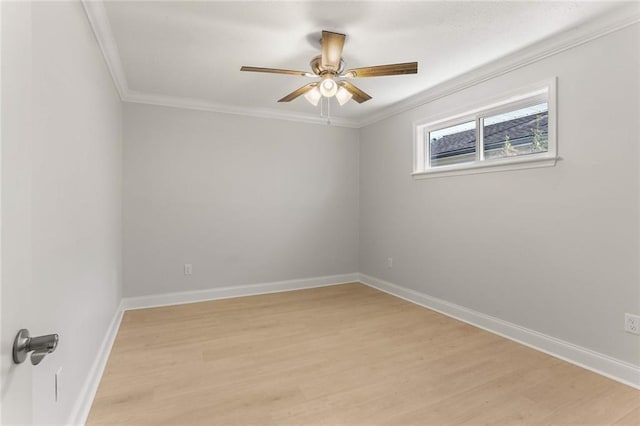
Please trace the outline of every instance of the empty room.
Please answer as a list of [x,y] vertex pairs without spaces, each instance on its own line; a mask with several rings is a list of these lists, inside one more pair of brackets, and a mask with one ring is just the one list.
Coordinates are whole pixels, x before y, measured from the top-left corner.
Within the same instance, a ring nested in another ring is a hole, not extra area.
[[390,425],[640,425],[640,1],[112,1],[108,0],[0,1],[0,425]]

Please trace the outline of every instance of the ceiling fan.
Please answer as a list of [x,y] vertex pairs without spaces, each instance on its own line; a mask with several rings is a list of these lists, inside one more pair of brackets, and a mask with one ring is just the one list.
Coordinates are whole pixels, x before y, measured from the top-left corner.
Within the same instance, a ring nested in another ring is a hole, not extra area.
[[345,64],[342,55],[346,35],[328,31],[322,31],[321,45],[322,49],[322,54],[315,57],[310,61],[311,72],[247,66],[242,66],[241,71],[257,72],[293,75],[307,77],[320,77],[319,81],[307,84],[278,100],[278,102],[289,102],[302,95],[312,104],[316,106],[322,97],[330,98],[335,96],[341,106],[353,98],[356,102],[361,103],[371,100],[371,96],[342,78],[356,78],[411,74],[417,74],[418,62],[412,62],[364,67],[344,70]]

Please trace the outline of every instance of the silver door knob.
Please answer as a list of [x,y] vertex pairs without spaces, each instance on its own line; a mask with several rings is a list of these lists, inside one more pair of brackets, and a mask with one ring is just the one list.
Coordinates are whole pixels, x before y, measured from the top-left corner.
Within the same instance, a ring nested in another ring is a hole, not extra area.
[[16,336],[13,347],[13,361],[17,364],[24,362],[29,352],[32,352],[31,357],[31,363],[34,365],[38,365],[47,354],[54,352],[58,345],[59,337],[57,334],[53,334],[35,337],[30,337],[30,332],[26,329],[21,329]]

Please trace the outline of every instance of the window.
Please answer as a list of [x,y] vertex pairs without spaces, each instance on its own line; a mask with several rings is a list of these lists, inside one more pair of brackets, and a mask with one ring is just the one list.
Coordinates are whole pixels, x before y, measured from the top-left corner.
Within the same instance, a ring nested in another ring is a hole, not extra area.
[[507,170],[555,165],[557,159],[555,137],[555,82],[553,81],[542,87],[523,95],[512,96],[482,108],[441,120],[424,123],[419,122],[415,124],[415,147],[414,176],[418,178]]
[[476,146],[477,142],[476,133],[476,121],[470,121],[468,122],[428,132],[428,139],[430,144],[429,151],[429,163],[431,167],[435,167],[450,164],[455,164],[473,161],[476,159]]

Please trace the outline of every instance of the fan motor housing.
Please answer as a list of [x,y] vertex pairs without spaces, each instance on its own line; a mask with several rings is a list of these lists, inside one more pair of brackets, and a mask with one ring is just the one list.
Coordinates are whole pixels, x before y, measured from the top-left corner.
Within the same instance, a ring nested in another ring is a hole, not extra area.
[[341,57],[339,66],[337,70],[333,71],[327,70],[322,65],[322,55],[318,55],[313,58],[310,62],[310,66],[313,73],[320,76],[329,73],[336,74],[340,74],[344,71],[345,65],[344,61]]

